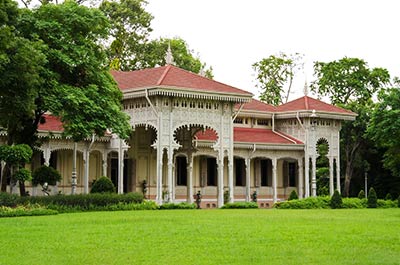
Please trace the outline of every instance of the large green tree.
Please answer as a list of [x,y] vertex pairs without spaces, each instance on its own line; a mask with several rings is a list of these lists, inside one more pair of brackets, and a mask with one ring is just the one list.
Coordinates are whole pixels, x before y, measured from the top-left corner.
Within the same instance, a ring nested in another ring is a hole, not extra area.
[[378,97],[379,102],[373,112],[370,125],[368,129],[368,132],[377,145],[385,149],[384,162],[384,166],[392,172],[395,177],[400,178],[400,117],[400,85],[381,92]]
[[105,37],[105,43],[108,48],[107,52],[110,62],[110,64],[113,69],[124,70],[132,70],[146,68],[147,66],[143,58],[144,53],[146,49],[146,45],[148,41],[149,35],[152,30],[150,26],[153,16],[144,9],[147,3],[145,0],[104,0],[100,5],[100,10],[102,10],[111,23],[110,35]]
[[328,96],[333,104],[349,109],[358,114],[358,116],[355,121],[343,122],[341,134],[342,154],[343,163],[345,168],[345,180],[343,194],[348,197],[350,190],[350,185],[353,175],[355,167],[362,167],[360,156],[360,150],[367,144],[365,132],[368,125],[371,109],[373,104],[372,99],[376,92],[386,85],[390,80],[390,76],[387,70],[382,68],[369,68],[365,61],[357,58],[349,58],[345,57],[337,61],[327,62],[315,62],[314,67],[314,74],[317,79],[311,85],[311,90],[322,96]]
[[257,62],[252,65],[254,70],[256,73],[256,78],[257,82],[256,87],[261,90],[260,99],[268,104],[279,105],[287,102],[290,94],[293,81],[293,79],[297,71],[303,68],[302,56],[298,53],[287,55],[281,52],[277,55],[272,55]]
[[[122,94],[109,72],[107,58],[104,48],[98,43],[107,37],[110,26],[107,19],[100,10],[79,5],[74,1],[66,1],[60,5],[44,4],[34,10],[24,9],[17,13],[15,23],[11,28],[17,32],[22,43],[26,43],[27,47],[15,61],[23,65],[19,67],[8,67],[2,77],[6,78],[3,84],[11,85],[1,89],[3,103],[1,104],[0,119],[3,127],[7,128],[9,144],[24,143],[33,146],[37,144],[35,137],[39,123],[46,122],[44,113],[49,112],[61,118],[65,130],[65,134],[71,136],[75,141],[79,141],[94,134],[101,136],[109,129],[123,138],[127,138],[130,132],[130,128],[127,115],[122,112],[121,104]],[[34,57],[37,67],[29,63]],[[31,43],[40,47],[35,50],[31,47]],[[21,49],[21,45],[16,43],[16,50]],[[6,64],[7,60],[2,61],[2,70]]]

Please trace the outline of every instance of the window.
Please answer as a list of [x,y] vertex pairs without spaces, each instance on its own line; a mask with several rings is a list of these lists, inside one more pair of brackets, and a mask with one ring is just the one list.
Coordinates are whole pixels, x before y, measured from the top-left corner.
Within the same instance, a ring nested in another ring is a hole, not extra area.
[[177,156],[179,157],[176,157],[176,175],[177,185],[180,186],[186,186],[187,184],[187,164],[186,157],[181,156]]
[[296,185],[296,163],[294,162],[289,162],[288,165],[288,173],[289,187],[295,187]]
[[260,161],[261,175],[261,186],[268,186],[269,183],[268,178],[268,161],[267,159],[263,159]]
[[236,159],[234,160],[235,164],[235,185],[238,186],[246,186],[246,176],[245,178],[246,172],[245,163],[244,159]]
[[217,174],[216,159],[214,158],[207,158],[207,186],[217,186]]

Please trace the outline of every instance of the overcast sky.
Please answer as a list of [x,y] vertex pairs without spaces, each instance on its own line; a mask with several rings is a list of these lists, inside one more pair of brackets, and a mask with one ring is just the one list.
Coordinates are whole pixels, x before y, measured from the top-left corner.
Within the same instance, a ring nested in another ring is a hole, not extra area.
[[290,96],[291,100],[302,95],[305,79],[310,83],[313,79],[313,61],[327,62],[340,59],[346,56],[364,59],[370,67],[383,67],[388,69],[392,76],[400,76],[399,64],[400,60],[400,1],[392,0],[367,1],[347,0],[324,1],[318,0],[249,0],[245,1],[233,0],[149,0],[146,8],[154,17],[152,38],[164,37],[168,38],[179,37],[185,40],[191,49],[197,53],[202,61],[213,67],[214,79],[218,81],[258,94],[258,90],[255,87],[254,74],[251,65],[260,60],[281,51],[287,54],[298,52],[305,55],[305,73],[299,73],[294,85],[295,93]]

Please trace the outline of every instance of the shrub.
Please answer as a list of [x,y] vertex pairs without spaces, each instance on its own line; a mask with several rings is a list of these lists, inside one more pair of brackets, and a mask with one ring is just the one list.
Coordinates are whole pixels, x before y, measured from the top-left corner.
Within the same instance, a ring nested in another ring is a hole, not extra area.
[[385,199],[386,200],[392,200],[392,197],[390,193],[387,193]]
[[36,185],[40,184],[42,186],[46,183],[49,185],[56,185],[56,182],[61,180],[61,176],[59,172],[55,169],[51,167],[44,165],[35,170],[32,175],[32,184],[36,186]]
[[363,198],[362,199],[356,198],[342,198],[342,208],[351,209],[351,208],[356,209],[368,208],[367,207],[367,199]]
[[322,197],[310,197],[303,199],[288,201],[279,202],[275,203],[273,207],[275,208],[282,209],[322,209],[322,208],[326,209],[330,208],[330,198],[326,196]]
[[12,207],[16,207],[19,203],[20,196],[19,196],[15,194],[11,194],[4,192],[0,192],[0,206]]
[[332,209],[338,209],[342,208],[342,199],[341,195],[338,190],[335,190],[334,194],[332,196],[330,201],[330,205]]
[[159,209],[162,210],[179,209],[195,209],[197,208],[196,204],[193,203],[191,204],[184,202],[180,202],[182,203],[166,203],[159,206]]
[[375,191],[374,188],[371,187],[368,194],[368,200],[367,202],[368,208],[377,208],[377,196]]
[[4,206],[0,206],[0,217],[9,217],[26,216],[30,216],[49,215],[53,215],[58,214],[58,212],[54,210],[48,209],[44,207],[37,205],[20,206],[22,205],[13,208]]
[[289,196],[288,201],[300,199],[298,197],[297,191],[296,193],[296,190],[292,190],[292,191]]
[[399,194],[398,201],[398,206],[400,209],[400,196]]
[[234,202],[232,203],[228,203],[222,206],[221,208],[224,209],[244,209],[259,208],[257,203],[255,202]]
[[358,198],[360,199],[364,199],[365,198],[365,194],[364,190],[360,190],[360,192],[358,194]]
[[93,193],[111,193],[115,192],[115,187],[111,180],[108,178],[104,176],[101,177],[95,181],[90,192]]
[[394,201],[390,200],[386,200],[378,199],[377,202],[377,208],[395,208],[397,207],[397,203]]

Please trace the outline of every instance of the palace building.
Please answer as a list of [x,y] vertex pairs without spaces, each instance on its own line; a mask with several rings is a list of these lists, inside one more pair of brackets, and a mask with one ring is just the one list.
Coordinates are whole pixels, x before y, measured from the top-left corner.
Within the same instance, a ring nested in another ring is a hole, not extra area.
[[[286,200],[292,190],[296,190],[300,198],[316,195],[316,161],[318,157],[317,144],[322,143],[328,144],[329,174],[329,190],[332,195],[335,188],[340,190],[340,159],[339,136],[342,120],[355,120],[356,114],[307,96],[302,97],[277,107],[266,104],[254,99],[252,93],[206,78],[171,65],[129,72],[111,71],[123,95],[123,110],[129,115],[132,131],[130,139],[125,141],[112,134],[88,139],[77,144],[77,193],[88,193],[94,180],[104,175],[110,178],[117,187],[118,193],[139,192],[146,186],[146,197],[160,204],[164,202],[194,202],[194,196],[199,190],[202,196],[202,207],[207,208],[221,207],[226,201],[250,201],[252,193],[256,192],[260,207],[271,207],[275,201]],[[53,193],[71,194],[73,141],[62,136],[63,127],[58,118],[47,114],[45,123],[39,126],[39,134],[44,143],[35,152],[32,164],[32,169],[44,164],[54,166],[62,174],[62,181],[52,188]],[[41,195],[40,189],[32,187],[31,195]],[[5,140],[5,135],[0,135],[0,143]]]

